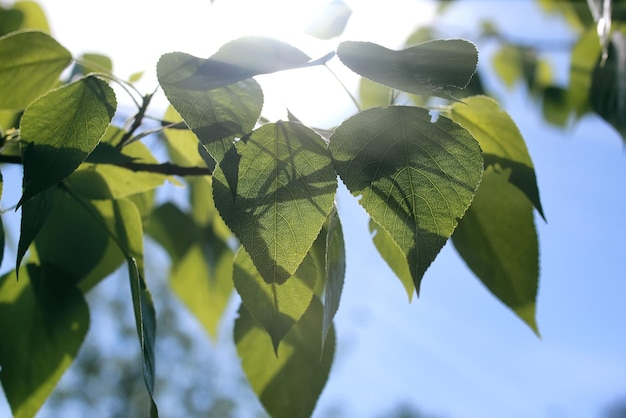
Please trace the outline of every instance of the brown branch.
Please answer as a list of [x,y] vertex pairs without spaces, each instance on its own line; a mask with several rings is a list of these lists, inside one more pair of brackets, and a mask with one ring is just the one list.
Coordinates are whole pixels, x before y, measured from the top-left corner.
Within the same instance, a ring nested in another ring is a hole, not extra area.
[[[174,164],[168,162],[164,163],[151,163],[129,162],[122,163],[105,163],[130,170],[136,172],[143,172],[156,173],[165,175],[188,176],[203,176],[212,174],[212,170],[207,167],[182,166]],[[0,163],[17,164],[23,164],[21,156],[4,155],[0,155]]]

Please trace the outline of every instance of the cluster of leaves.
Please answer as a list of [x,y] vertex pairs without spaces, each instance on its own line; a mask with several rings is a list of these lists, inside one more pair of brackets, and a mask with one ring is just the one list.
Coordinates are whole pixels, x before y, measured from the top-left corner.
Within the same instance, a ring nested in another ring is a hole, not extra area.
[[[19,2],[6,13],[21,13],[29,18],[10,19],[12,26],[0,40],[0,54],[1,162],[23,164],[23,193],[16,206],[23,210],[15,269],[0,279],[0,380],[15,417],[33,416],[78,352],[89,325],[89,311],[83,295],[122,264],[127,266],[146,387],[150,396],[152,417],[157,415],[154,392],[156,323],[155,309],[144,272],[143,237],[148,233],[171,256],[170,286],[212,336],[233,289],[242,299],[233,334],[244,372],[266,410],[273,416],[310,416],[328,377],[335,346],[333,319],[339,307],[345,272],[345,250],[341,223],[335,204],[338,176],[369,215],[373,242],[412,298],[430,264],[450,237],[462,258],[492,292],[536,332],[535,303],[538,279],[538,254],[533,207],[543,216],[533,166],[522,137],[510,117],[489,97],[477,95],[460,99],[476,70],[478,54],[473,44],[459,39],[426,41],[396,52],[368,42],[342,42],[334,52],[315,60],[293,46],[267,38],[249,37],[229,42],[207,60],[178,52],[163,55],[156,66],[159,84],[171,104],[156,130],[141,130],[153,94],[140,94],[131,83],[112,76],[109,61],[98,56],[74,57],[28,17],[41,12],[31,2]],[[263,91],[253,76],[324,64],[335,56],[364,79],[359,112],[330,131],[306,126],[290,113],[288,120],[272,122],[262,119]],[[178,182],[182,178],[190,190],[189,212],[170,202],[155,202],[154,191],[166,181]],[[137,111],[125,128],[112,124],[118,104],[111,83],[120,85],[137,101]],[[159,163],[140,139],[155,133],[166,142],[170,161]],[[413,95],[445,99],[435,112],[422,106],[396,104],[401,90],[421,104],[427,102]],[[313,32],[330,39],[337,30],[333,25]],[[347,10],[339,8],[337,23],[344,26]]]

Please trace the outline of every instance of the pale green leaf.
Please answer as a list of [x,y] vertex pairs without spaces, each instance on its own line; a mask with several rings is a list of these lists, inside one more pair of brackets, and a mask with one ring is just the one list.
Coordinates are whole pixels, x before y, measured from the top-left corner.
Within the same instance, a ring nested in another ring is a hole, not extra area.
[[77,63],[72,70],[71,78],[83,76],[86,76],[92,73],[97,73],[112,74],[113,70],[113,64],[111,58],[105,55],[96,53],[84,53],[77,59]]
[[241,248],[235,255],[233,277],[235,287],[248,311],[270,335],[275,351],[279,349],[279,343],[292,326],[300,319],[309,306],[313,298],[316,285],[317,272],[313,258],[309,255],[302,262],[295,274],[283,283],[268,283],[263,280],[245,249]]
[[374,82],[367,78],[361,77],[359,85],[359,100],[361,105],[361,109],[365,110],[373,107],[386,106],[391,104],[392,92],[390,88]]
[[535,308],[539,276],[538,259],[538,243],[534,221],[532,204],[522,192],[510,182],[511,168],[488,167],[473,202],[452,236],[452,240],[456,249],[470,268],[493,294],[512,310],[538,334],[535,318]]
[[14,271],[0,278],[0,362],[2,387],[15,418],[32,418],[51,393],[64,372],[69,367],[76,355],[89,327],[89,310],[81,292],[74,287],[65,275],[52,268],[29,264],[22,269],[19,282]]
[[572,49],[569,77],[568,100],[572,109],[576,111],[578,117],[590,110],[589,95],[592,84],[592,75],[602,51],[597,32],[596,27],[590,27],[582,34]]
[[466,87],[476,70],[478,59],[478,53],[475,46],[470,42],[459,39],[435,40],[412,46],[399,51],[394,51],[373,43],[349,41],[343,42],[339,45],[337,53],[342,62],[352,70],[358,74],[380,84],[399,90],[420,95],[436,96],[454,100],[453,93]]
[[294,274],[318,235],[332,207],[337,185],[336,174],[333,168],[329,152],[323,139],[312,130],[296,122],[280,122],[264,125],[236,144],[238,161],[225,160],[214,172],[214,200],[219,213],[249,254],[265,282],[281,284]]
[[161,86],[172,105],[200,140],[214,160],[219,163],[228,149],[232,148],[233,140],[250,132],[253,128],[261,113],[263,102],[262,90],[256,81],[243,79],[237,83],[210,90],[202,90],[188,89],[178,86],[178,81],[189,77],[202,67],[204,60],[182,53],[175,52],[162,56],[157,65],[157,75]]
[[521,51],[519,48],[508,44],[503,44],[494,54],[492,58],[492,65],[495,72],[509,89],[513,88],[517,82],[523,78],[522,60]]
[[388,233],[371,219],[370,220],[369,227],[370,231],[373,235],[372,239],[379,253],[401,282],[406,291],[410,303],[415,292],[415,288],[407,260],[403,253]]
[[471,201],[480,181],[483,165],[481,150],[477,142],[467,130],[442,115],[433,123],[429,112],[421,107],[395,107],[368,109],[347,120],[336,129],[330,140],[330,148],[337,172],[353,195],[362,197],[359,201],[375,222],[387,231],[405,256],[417,291],[424,273],[452,233]]
[[317,14],[313,16],[305,30],[307,34],[322,40],[328,40],[340,36],[344,31],[352,12],[351,8],[341,0],[333,0],[325,5]]
[[[163,73],[159,68],[165,57],[171,58],[175,56],[181,57],[185,54],[176,53],[167,54],[161,58],[158,66],[159,82],[165,90],[164,81],[173,86],[187,90],[205,91],[222,87],[259,75],[317,64],[300,50],[284,42],[262,36],[247,36],[230,41],[222,46],[215,54],[208,59],[191,58],[198,61],[190,67],[189,60],[185,63],[179,62],[179,69],[175,68],[169,60],[167,68]],[[172,70],[177,72],[174,79],[170,78]],[[185,72],[179,72],[183,67]]]
[[4,57],[0,62],[0,108],[11,109],[22,109],[52,87],[72,58],[71,54],[55,40],[43,32],[31,31],[24,31],[10,34],[0,38],[0,56]]
[[23,15],[23,19],[21,24],[21,28],[28,29],[38,30],[46,33],[50,33],[49,25],[44,11],[39,3],[34,1],[30,1],[16,1],[13,6],[14,10],[19,10]]
[[508,114],[499,107],[495,100],[485,96],[476,96],[464,99],[464,103],[456,103],[452,105],[451,118],[472,133],[481,146],[486,166],[498,164],[503,168],[511,168],[510,182],[519,188],[525,194],[542,216],[545,218],[543,210],[541,205],[534,167],[529,154],[524,140],[518,128]]
[[269,414],[274,418],[308,417],[312,415],[318,398],[327,381],[335,350],[335,335],[333,327],[329,332],[323,350],[321,342],[323,309],[319,300],[315,297],[306,312],[286,335],[275,355],[269,338],[261,326],[256,323],[243,304],[239,311],[239,317],[235,323],[235,341],[243,369],[254,391]]
[[21,121],[21,144],[24,169],[24,191],[20,204],[45,189],[65,179],[84,161],[103,136],[115,112],[116,102],[114,93],[107,83],[95,77],[86,77],[76,82],[54,90],[39,98],[26,109]]

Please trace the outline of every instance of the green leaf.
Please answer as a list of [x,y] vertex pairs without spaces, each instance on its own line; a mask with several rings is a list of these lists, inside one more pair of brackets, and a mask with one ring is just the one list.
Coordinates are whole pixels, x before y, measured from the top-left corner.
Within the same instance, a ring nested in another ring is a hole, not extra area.
[[538,242],[534,222],[532,204],[522,192],[512,184],[509,176],[513,173],[510,168],[503,169],[498,165],[486,169],[481,184],[471,205],[452,236],[454,246],[470,268],[491,292],[518,315],[539,336],[535,318],[535,307],[539,276],[538,259]]
[[21,121],[21,143],[24,168],[24,193],[18,205],[49,187],[67,178],[87,157],[103,136],[115,112],[116,102],[113,90],[103,81],[95,77],[86,77],[76,82],[54,90],[39,98],[26,109]]
[[234,139],[250,132],[253,128],[261,113],[263,102],[263,94],[261,88],[255,80],[248,80],[242,79],[238,83],[209,90],[189,89],[179,86],[179,81],[187,79],[199,69],[205,61],[187,54],[175,52],[162,56],[157,65],[157,74],[159,82],[170,102],[186,123],[193,131],[215,161],[219,163],[228,149],[232,147]]
[[[286,43],[265,37],[253,36],[247,36],[232,41],[224,45],[209,59],[201,60],[194,66],[193,71],[184,70],[185,74],[180,73],[172,80],[167,83],[186,90],[197,90],[204,91],[214,89],[245,80],[257,75],[271,73],[279,71],[313,65],[318,63],[298,49]],[[159,82],[163,86],[162,76],[170,77],[170,71],[176,68],[168,66],[168,70],[159,77]],[[187,67],[189,62],[183,63],[182,67]],[[170,53],[163,57],[173,57]]]
[[481,178],[483,163],[481,151],[476,141],[468,131],[442,115],[433,123],[428,111],[421,107],[393,107],[368,109],[347,120],[336,129],[330,140],[330,148],[337,172],[353,195],[362,197],[359,201],[375,222],[387,231],[406,257],[417,292],[424,273],[445,243],[470,204]]
[[492,57],[493,69],[500,78],[509,89],[513,88],[517,82],[523,78],[522,63],[523,59],[522,55],[523,51],[518,47],[508,44],[503,44]]
[[329,331],[331,329],[334,317],[339,307],[343,288],[346,265],[346,261],[345,246],[342,227],[337,211],[334,205],[328,219],[328,225],[326,229],[325,246],[324,274],[325,278],[324,291],[324,310],[322,330],[322,344],[324,344]]
[[0,108],[11,109],[22,109],[53,86],[62,72],[72,59],[71,54],[55,40],[45,33],[33,31],[24,31],[10,34],[0,38],[0,56],[6,57],[0,61]]
[[97,73],[112,74],[113,70],[113,64],[111,58],[105,55],[94,53],[86,53],[81,55],[77,61],[78,63],[73,67],[70,79],[79,76],[86,76],[92,73]]
[[589,96],[592,84],[592,75],[602,51],[595,24],[593,27],[589,27],[580,37],[572,49],[569,78],[568,97],[568,101],[572,109],[576,111],[578,117],[590,110]]
[[44,11],[39,3],[32,1],[24,0],[26,1],[16,1],[13,6],[14,10],[19,10],[23,15],[23,19],[20,28],[38,30],[46,33],[50,33],[49,25]]
[[272,350],[272,346],[266,333],[254,320],[243,305],[239,309],[239,317],[235,323],[234,335],[238,354],[241,359],[243,369],[251,385],[267,412],[274,418],[308,417],[312,414],[319,396],[328,378],[329,371],[333,360],[335,347],[335,333],[332,327],[322,350],[321,333],[323,312],[320,301],[315,297],[306,312],[285,337],[278,350],[277,357]]
[[309,24],[305,30],[307,34],[322,40],[328,40],[340,36],[344,31],[352,12],[351,8],[341,0],[334,0],[324,6],[322,10],[312,18]]
[[148,233],[167,250],[173,260],[170,275],[170,286],[181,300],[200,322],[213,338],[217,338],[217,327],[233,291],[233,253],[223,240],[214,233],[212,225],[202,228],[195,223],[193,219],[171,203],[167,203],[154,210]]
[[[58,270],[66,273],[77,281],[80,288],[85,291],[116,270],[125,259],[115,243],[111,238],[105,226],[115,222],[111,215],[107,218],[95,207],[91,203],[77,200],[70,195],[55,188],[53,193],[49,198],[54,202],[45,223],[34,241],[40,263],[55,266]],[[24,208],[31,202],[50,193],[45,192],[28,201]]]
[[379,253],[401,282],[405,289],[410,303],[415,292],[415,288],[407,260],[401,250],[388,233],[371,219],[370,220],[369,227],[373,241]]
[[77,290],[65,276],[52,268],[29,264],[22,269],[19,282],[14,271],[0,278],[0,360],[0,379],[5,394],[15,418],[29,418],[34,416],[51,392],[76,355],[89,327],[89,314],[88,307],[81,292]]
[[54,206],[54,199],[57,191],[51,188],[41,193],[26,201],[22,207],[22,212],[20,228],[20,236],[18,244],[16,262],[16,269],[18,276],[20,271],[20,267],[22,260],[30,246],[46,222]]
[[399,90],[420,95],[437,96],[452,100],[457,100],[452,95],[455,91],[466,87],[476,70],[478,59],[478,53],[475,46],[468,41],[457,39],[450,40],[437,40],[426,42],[398,51],[394,51],[373,43],[348,41],[341,43],[337,51],[339,57],[344,64],[358,74],[380,84]]
[[24,16],[22,12],[13,8],[9,8],[5,9],[4,7],[0,6],[0,36],[3,36],[7,34],[18,30],[22,27],[22,23],[24,19]]
[[333,168],[329,152],[323,139],[312,130],[296,122],[280,122],[264,125],[237,143],[236,147],[240,161],[236,164],[227,160],[214,171],[214,200],[219,213],[249,254],[262,277],[268,284],[285,282],[295,272],[318,235],[332,207],[337,185],[336,174]]
[[463,103],[456,103],[452,105],[451,118],[473,134],[480,145],[482,149],[486,166],[498,164],[503,168],[511,168],[510,182],[523,191],[544,219],[545,217],[540,200],[534,167],[524,141],[516,125],[507,113],[503,111],[493,99],[483,96],[477,96],[465,99]]
[[359,100],[361,105],[361,109],[365,110],[374,107],[391,105],[392,91],[387,87],[362,77],[360,80],[359,89]]
[[249,312],[270,335],[274,349],[278,354],[279,343],[292,326],[300,319],[311,303],[313,298],[317,275],[316,267],[313,259],[310,255],[305,258],[294,275],[282,283],[266,283],[255,267],[250,257],[243,247],[235,254],[233,277],[235,286],[244,304]]

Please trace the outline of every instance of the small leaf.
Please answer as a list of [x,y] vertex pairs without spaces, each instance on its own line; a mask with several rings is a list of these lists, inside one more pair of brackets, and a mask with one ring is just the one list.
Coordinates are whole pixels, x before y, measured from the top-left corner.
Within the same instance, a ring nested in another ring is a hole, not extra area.
[[34,31],[24,31],[10,34],[0,38],[0,56],[12,58],[0,60],[0,108],[11,109],[22,109],[39,96],[44,93],[52,87],[72,58],[71,54],[55,40],[45,33]]
[[538,243],[533,216],[532,204],[522,192],[512,184],[509,177],[512,172],[510,168],[503,169],[499,166],[487,168],[472,204],[454,232],[452,239],[455,247],[466,263],[492,293],[511,309],[538,335],[538,331],[535,319],[535,310],[539,271],[538,264]]
[[322,40],[328,40],[340,36],[344,31],[352,12],[351,8],[341,0],[334,0],[325,5],[323,9],[315,16],[311,20],[305,31],[307,34]]
[[408,263],[406,258],[400,249],[388,233],[371,219],[370,220],[369,227],[370,231],[373,235],[372,239],[379,253],[401,282],[405,289],[410,303],[415,292],[415,286],[412,279]]
[[77,61],[77,63],[72,70],[70,78],[86,76],[92,73],[99,73],[112,74],[113,68],[113,64],[111,59],[105,55],[94,53],[86,53],[81,55]]
[[23,18],[21,28],[26,29],[38,30],[46,33],[50,33],[49,25],[44,11],[38,2],[27,0],[19,0],[13,3],[13,8],[22,12]]
[[31,244],[46,222],[54,206],[54,199],[56,192],[54,189],[47,189],[46,191],[25,202],[22,208],[22,212],[20,228],[20,235],[17,252],[16,263],[16,274],[19,275],[21,262]]
[[21,143],[24,168],[24,193],[18,205],[49,187],[67,178],[87,157],[103,136],[115,112],[116,104],[114,92],[104,81],[94,77],[88,77],[52,91],[33,102],[25,111],[21,121]]
[[324,291],[324,310],[322,330],[322,344],[324,344],[329,331],[331,329],[334,317],[339,307],[343,288],[346,265],[346,260],[345,247],[342,226],[337,211],[336,206],[334,206],[329,216],[328,221],[327,231],[325,239],[325,269],[324,274],[325,278]]
[[591,89],[593,72],[602,53],[598,35],[595,27],[589,27],[580,37],[572,49],[569,77],[568,98],[570,105],[579,117],[590,110],[589,94]]
[[0,278],[0,361],[0,379],[7,399],[15,418],[28,418],[33,417],[50,394],[66,369],[70,366],[82,343],[89,327],[89,310],[82,293],[73,286],[68,278],[52,268],[29,264],[22,269],[19,282],[14,271]]
[[187,54],[175,52],[161,56],[157,66],[157,74],[159,82],[170,102],[186,123],[193,131],[215,161],[220,162],[228,149],[232,147],[234,139],[242,136],[252,131],[260,115],[263,104],[263,94],[261,88],[255,80],[240,79],[236,84],[223,85],[210,90],[206,89],[193,89],[180,86],[180,81],[189,79],[203,66],[205,61]]
[[478,59],[478,53],[475,46],[468,41],[457,39],[450,40],[435,40],[412,46],[400,51],[394,51],[370,42],[361,42],[347,41],[340,44],[337,53],[343,63],[358,74],[380,84],[399,90],[420,95],[435,96],[456,100],[452,95],[456,90],[465,88],[476,70]]
[[541,215],[545,219],[544,213],[541,205],[534,167],[524,141],[516,125],[507,113],[503,111],[493,99],[483,96],[477,96],[465,99],[463,103],[456,103],[452,105],[451,118],[472,133],[482,148],[486,165],[498,164],[503,168],[511,168],[510,181],[526,195]]
[[317,273],[314,261],[310,255],[306,257],[293,276],[281,284],[273,283],[266,283],[256,269],[250,257],[244,249],[240,248],[235,255],[233,277],[235,287],[248,311],[270,335],[276,353],[281,340],[289,330],[301,317],[310,305],[314,295]]
[[[286,43],[265,37],[247,36],[232,41],[224,45],[210,58],[202,61],[193,72],[184,77],[179,77],[170,83],[176,87],[187,90],[200,90],[205,91],[221,87],[247,79],[257,75],[270,73],[317,64],[308,56],[298,49]],[[159,76],[160,84],[164,85]],[[165,75],[169,77],[169,70]]]
[[[329,152],[323,139],[313,131],[295,122],[280,122],[264,125],[236,144],[236,148],[240,159],[238,165],[223,163],[213,173],[214,200],[219,213],[249,254],[262,277],[268,284],[285,282],[298,268],[324,224],[333,204],[337,183]],[[225,169],[238,171],[237,177],[225,173]]]
[[267,412],[274,418],[308,417],[312,415],[318,398],[326,383],[333,360],[335,347],[335,334],[333,328],[329,331],[323,350],[321,345],[322,309],[320,301],[315,297],[306,312],[283,339],[276,356],[272,350],[272,346],[266,333],[254,320],[243,305],[239,309],[239,317],[235,323],[234,336],[238,354],[242,362],[242,367],[251,385]]
[[387,231],[406,257],[417,291],[425,272],[452,233],[471,201],[480,181],[483,164],[481,151],[476,141],[469,132],[449,119],[441,116],[433,123],[427,109],[395,106],[366,110],[347,120],[336,129],[330,140],[330,147],[336,171],[354,196],[361,196],[360,203],[375,222]]

